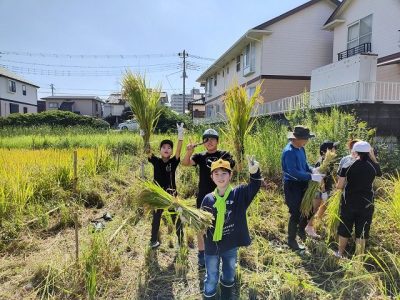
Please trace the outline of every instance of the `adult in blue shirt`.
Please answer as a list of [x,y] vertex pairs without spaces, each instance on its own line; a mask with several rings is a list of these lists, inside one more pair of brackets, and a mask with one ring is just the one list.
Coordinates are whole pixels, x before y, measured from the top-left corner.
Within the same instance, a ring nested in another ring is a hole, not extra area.
[[300,208],[301,202],[310,180],[321,182],[322,178],[322,174],[313,174],[313,171],[308,164],[304,147],[308,142],[309,139],[316,136],[306,127],[298,125],[288,135],[289,142],[283,150],[281,159],[283,174],[284,194],[286,203],[289,209],[290,216],[288,226],[288,245],[293,250],[301,250],[305,248],[297,243],[296,238],[297,234],[303,239],[305,239],[305,228],[308,222],[307,218],[301,216]]

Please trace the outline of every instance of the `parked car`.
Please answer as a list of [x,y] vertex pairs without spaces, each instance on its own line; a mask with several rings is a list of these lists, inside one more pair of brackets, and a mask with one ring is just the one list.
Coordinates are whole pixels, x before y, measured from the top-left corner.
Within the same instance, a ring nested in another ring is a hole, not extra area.
[[139,124],[134,120],[126,120],[128,121],[118,124],[118,128],[119,130],[123,130],[138,131],[139,129]]

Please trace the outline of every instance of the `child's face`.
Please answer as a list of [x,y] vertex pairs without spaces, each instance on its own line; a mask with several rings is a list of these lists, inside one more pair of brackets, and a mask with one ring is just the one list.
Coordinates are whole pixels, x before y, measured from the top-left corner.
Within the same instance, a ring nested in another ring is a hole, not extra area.
[[223,189],[227,187],[230,182],[232,175],[232,173],[227,170],[223,168],[220,168],[216,169],[212,172],[211,177],[214,183],[216,184],[217,188]]
[[206,143],[204,145],[208,152],[209,151],[216,151],[217,149],[218,144],[218,140],[215,138],[208,138]]
[[170,145],[168,144],[163,144],[160,149],[160,154],[162,158],[170,158],[172,154],[172,149]]

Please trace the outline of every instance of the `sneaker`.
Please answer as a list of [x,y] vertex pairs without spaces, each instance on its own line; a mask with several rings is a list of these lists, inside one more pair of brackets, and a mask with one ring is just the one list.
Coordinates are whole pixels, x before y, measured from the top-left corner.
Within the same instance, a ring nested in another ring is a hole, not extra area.
[[155,249],[159,247],[160,246],[160,242],[158,241],[153,241],[155,242],[151,241],[150,243],[150,247],[153,249]]
[[315,229],[311,226],[306,226],[305,231],[307,235],[313,238],[314,238],[318,239],[322,237],[316,233]]

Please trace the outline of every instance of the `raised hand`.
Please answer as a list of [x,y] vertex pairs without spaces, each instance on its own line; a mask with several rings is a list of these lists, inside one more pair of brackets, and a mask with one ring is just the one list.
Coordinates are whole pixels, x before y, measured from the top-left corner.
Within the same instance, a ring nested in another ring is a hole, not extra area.
[[247,156],[248,164],[248,169],[250,174],[255,174],[259,169],[259,162],[257,162],[254,158],[254,156]]
[[181,125],[177,124],[179,123],[176,124],[178,133],[178,140],[182,141],[184,137],[184,123],[183,122],[179,124]]

